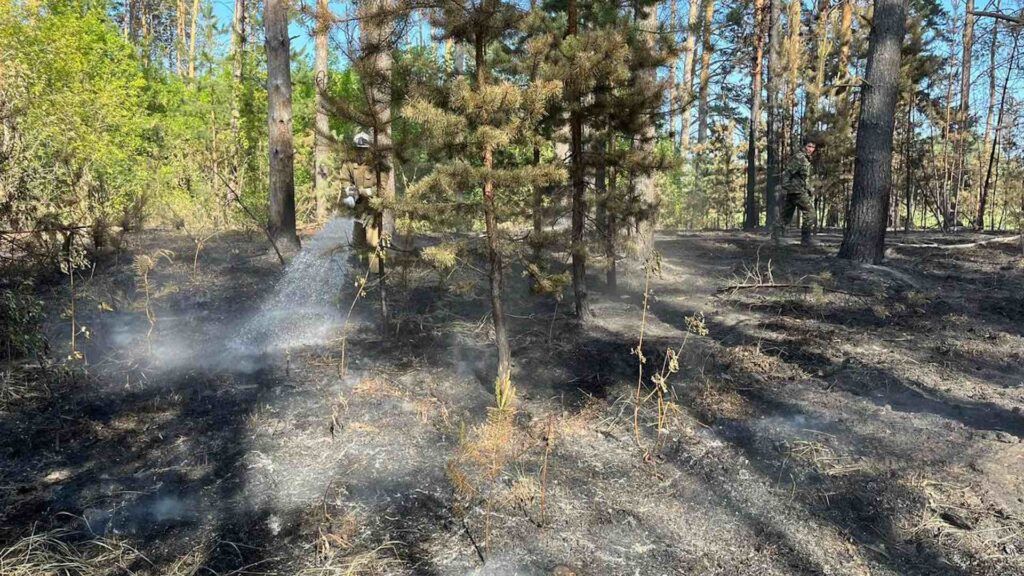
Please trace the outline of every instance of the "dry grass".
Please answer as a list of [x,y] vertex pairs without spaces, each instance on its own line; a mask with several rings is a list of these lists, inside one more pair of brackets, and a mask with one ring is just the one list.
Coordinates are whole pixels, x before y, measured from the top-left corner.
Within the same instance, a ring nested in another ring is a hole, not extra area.
[[7,364],[0,371],[0,412],[8,410],[51,395],[46,383],[45,374],[40,374],[38,369],[25,365]]
[[81,534],[65,529],[57,529],[46,532],[35,532],[17,541],[10,546],[0,551],[0,574],[7,576],[97,576],[135,574],[131,567],[140,560],[149,563],[138,551],[122,541],[108,538],[83,540]]
[[381,377],[368,377],[360,380],[353,388],[353,394],[361,396],[369,396],[377,398],[392,397],[399,397],[402,395],[401,390],[385,379]]
[[900,530],[908,536],[932,540],[953,554],[961,555],[965,553],[983,560],[1006,560],[1012,557],[1019,558],[1019,551],[1024,549],[1024,518],[996,513],[969,487],[916,476],[907,482],[907,486],[923,495],[927,503],[916,518],[910,518],[900,523]]
[[330,549],[326,554],[318,553],[316,561],[300,570],[296,576],[377,576],[396,572],[401,568],[402,564],[395,549],[396,542],[388,542],[376,548],[356,553],[352,552],[340,553],[335,549]]
[[839,477],[866,470],[868,466],[852,457],[837,455],[835,451],[820,442],[813,440],[796,440],[789,446],[789,456],[792,460],[809,464],[818,472],[828,477]]

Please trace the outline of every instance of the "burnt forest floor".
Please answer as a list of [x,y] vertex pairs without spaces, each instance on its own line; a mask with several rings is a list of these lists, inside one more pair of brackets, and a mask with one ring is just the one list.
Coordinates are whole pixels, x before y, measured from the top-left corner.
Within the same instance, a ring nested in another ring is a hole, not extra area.
[[[649,276],[647,321],[643,321],[644,277],[623,267],[617,294],[604,289],[603,261],[592,261],[590,283],[594,320],[581,329],[571,317],[572,301],[531,294],[520,269],[509,269],[507,290],[518,409],[510,421],[495,417],[487,281],[466,265],[451,273],[395,263],[388,282],[396,333],[379,336],[373,279],[344,324],[360,270],[350,271],[332,308],[295,318],[324,329],[290,336],[286,347],[244,339],[284,272],[259,237],[225,233],[208,242],[193,270],[193,244],[179,232],[151,231],[129,237],[126,249],[76,276],[75,316],[82,359],[63,364],[25,362],[4,369],[0,402],[0,574],[281,575],[388,574],[1012,575],[1024,573],[1024,269],[1017,244],[997,242],[961,247],[984,236],[895,235],[885,266],[854,265],[834,258],[839,236],[823,235],[821,248],[773,247],[761,236],[739,233],[659,233],[660,273]],[[47,291],[52,357],[69,355],[71,291],[63,284]],[[666,372],[659,433],[657,393],[635,410],[640,329],[646,361],[642,395],[652,394],[651,376],[662,373],[668,349],[678,353],[680,370]]]

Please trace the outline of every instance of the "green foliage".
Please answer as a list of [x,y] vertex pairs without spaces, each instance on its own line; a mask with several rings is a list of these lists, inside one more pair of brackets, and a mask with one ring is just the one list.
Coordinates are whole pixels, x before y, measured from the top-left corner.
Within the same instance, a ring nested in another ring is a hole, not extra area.
[[35,295],[30,284],[25,283],[11,286],[0,286],[0,360],[4,361],[45,352],[46,342],[41,325],[44,318],[42,301]]
[[0,207],[0,221],[5,228],[65,227],[119,221],[145,191],[148,144],[146,134],[153,127],[145,107],[146,78],[133,50],[98,8],[57,2],[34,11],[25,3],[4,3],[0,8],[0,53],[5,63],[0,70],[0,100],[7,101],[6,127],[11,138],[0,169],[3,203]]

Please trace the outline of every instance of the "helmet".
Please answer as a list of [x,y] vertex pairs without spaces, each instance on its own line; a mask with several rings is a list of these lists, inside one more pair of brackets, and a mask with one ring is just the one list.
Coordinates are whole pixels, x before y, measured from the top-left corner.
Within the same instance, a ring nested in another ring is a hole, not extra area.
[[353,139],[353,143],[356,148],[369,148],[371,143],[370,137],[367,133],[360,131],[355,135]]

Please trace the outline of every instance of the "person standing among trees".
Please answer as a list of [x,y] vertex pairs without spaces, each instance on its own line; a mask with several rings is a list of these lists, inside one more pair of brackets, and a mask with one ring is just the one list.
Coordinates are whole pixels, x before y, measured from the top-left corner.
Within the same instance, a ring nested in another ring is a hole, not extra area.
[[370,136],[364,132],[358,132],[353,139],[354,158],[343,163],[341,167],[336,173],[338,192],[338,203],[352,210],[355,214],[354,238],[353,242],[358,252],[368,256],[373,273],[379,272],[379,260],[376,254],[380,241],[379,212],[370,204],[370,199],[376,196],[378,182],[377,175],[369,165],[367,155],[370,148]]
[[810,183],[812,172],[811,160],[817,148],[816,140],[806,136],[802,141],[803,147],[793,155],[786,167],[783,177],[783,189],[785,196],[782,214],[772,231],[772,239],[776,244],[780,244],[785,232],[785,228],[791,221],[795,212],[799,209],[801,216],[801,244],[805,246],[812,246],[817,245],[812,238],[812,231],[816,223],[816,219],[813,202],[813,193]]

